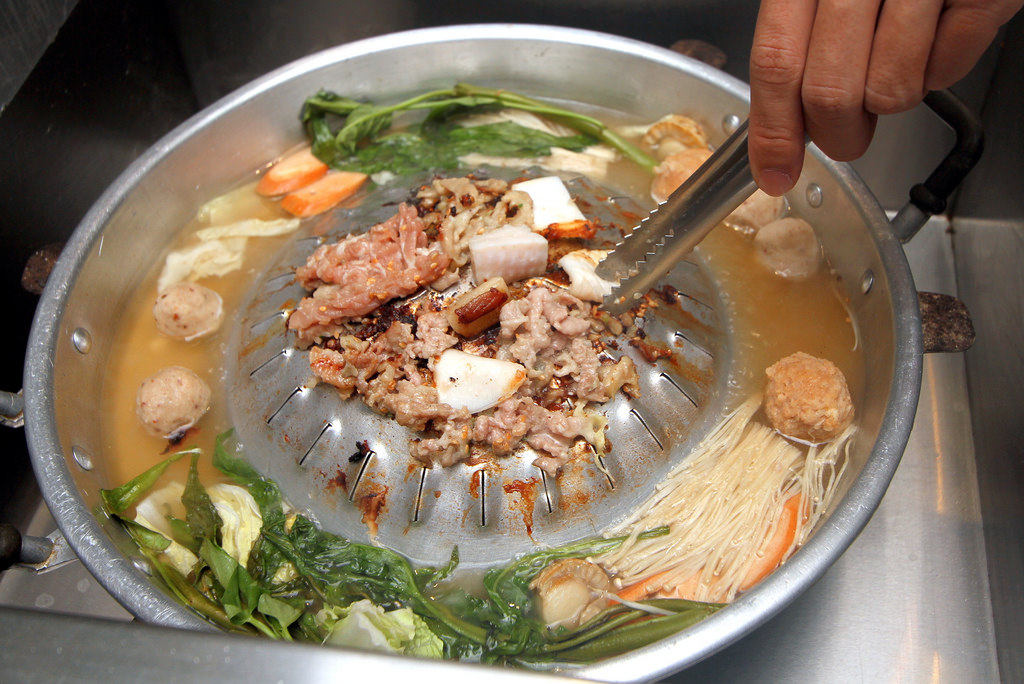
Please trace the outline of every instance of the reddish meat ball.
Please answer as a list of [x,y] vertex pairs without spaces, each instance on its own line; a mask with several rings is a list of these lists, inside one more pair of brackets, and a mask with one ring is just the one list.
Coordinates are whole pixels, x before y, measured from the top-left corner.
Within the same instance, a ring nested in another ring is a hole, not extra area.
[[208,384],[192,371],[180,366],[170,366],[162,369],[142,382],[137,392],[136,401],[136,413],[148,432],[155,436],[173,438],[194,425],[208,411],[211,394]]
[[191,282],[179,282],[167,288],[159,294],[153,308],[153,313],[157,328],[163,334],[188,341],[210,333],[218,328],[223,318],[223,305],[221,297],[213,290]]
[[818,358],[802,352],[797,352],[780,360],[766,370],[767,380],[764,399],[764,407],[768,418],[774,428],[783,435],[799,440],[815,443],[825,442],[837,436],[852,422],[854,410],[846,379],[841,370],[828,360]]

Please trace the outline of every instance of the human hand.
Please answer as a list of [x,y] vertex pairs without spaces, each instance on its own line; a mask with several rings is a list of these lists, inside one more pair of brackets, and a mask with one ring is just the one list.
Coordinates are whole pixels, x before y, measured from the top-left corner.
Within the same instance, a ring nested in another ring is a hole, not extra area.
[[968,73],[1005,23],[1024,5],[1023,0],[762,0],[750,60],[751,98],[748,135],[750,163],[756,182],[767,193],[778,196],[792,189],[803,165],[805,133],[827,156],[840,161],[854,160],[864,153],[873,136],[877,115],[902,112],[919,104],[928,91],[949,87]]

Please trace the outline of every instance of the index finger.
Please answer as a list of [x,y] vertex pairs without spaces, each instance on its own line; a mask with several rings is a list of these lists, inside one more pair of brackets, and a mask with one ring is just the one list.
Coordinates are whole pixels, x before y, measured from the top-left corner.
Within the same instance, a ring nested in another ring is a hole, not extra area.
[[751,52],[750,69],[751,101],[749,119],[748,140],[751,168],[758,185],[768,194],[779,196],[790,190],[801,172],[804,155],[804,122],[801,95],[801,85],[817,4],[816,0],[765,0],[761,3]]

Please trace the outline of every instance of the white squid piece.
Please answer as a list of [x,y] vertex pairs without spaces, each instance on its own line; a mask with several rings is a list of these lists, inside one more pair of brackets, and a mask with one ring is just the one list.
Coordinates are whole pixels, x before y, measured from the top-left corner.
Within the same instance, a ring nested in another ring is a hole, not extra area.
[[474,281],[478,284],[490,278],[500,277],[507,283],[513,283],[525,278],[543,274],[547,268],[548,242],[544,237],[524,226],[510,225],[471,238],[468,244],[473,271]]
[[439,401],[457,409],[465,408],[472,414],[491,408],[510,397],[526,379],[526,369],[518,363],[475,355],[449,348],[441,354],[434,368],[435,383]]
[[595,270],[598,264],[607,256],[608,252],[604,250],[588,250],[584,249],[571,252],[559,259],[558,264],[570,278],[569,293],[578,298],[587,301],[599,302],[612,291],[614,284],[597,276]]
[[586,221],[585,217],[575,203],[561,179],[556,176],[547,176],[511,184],[510,189],[524,192],[529,195],[533,203],[533,229],[537,231],[543,231],[553,224],[577,221]]

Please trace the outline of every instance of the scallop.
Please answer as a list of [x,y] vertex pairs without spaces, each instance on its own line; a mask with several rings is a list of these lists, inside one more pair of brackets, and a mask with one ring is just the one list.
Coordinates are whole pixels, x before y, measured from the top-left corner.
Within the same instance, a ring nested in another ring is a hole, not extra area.
[[669,114],[651,125],[643,136],[641,142],[644,148],[657,154],[660,159],[664,159],[673,154],[689,148],[708,148],[708,142],[702,127],[691,118],[678,114]]
[[526,369],[519,363],[478,356],[449,348],[441,354],[434,368],[435,383],[439,401],[456,409],[465,408],[472,414],[494,407],[515,393],[526,379]]
[[530,584],[536,595],[541,618],[547,625],[560,625],[572,628],[580,626],[610,604],[607,593],[611,587],[610,578],[600,566],[583,559],[570,558],[556,561],[547,566]]

